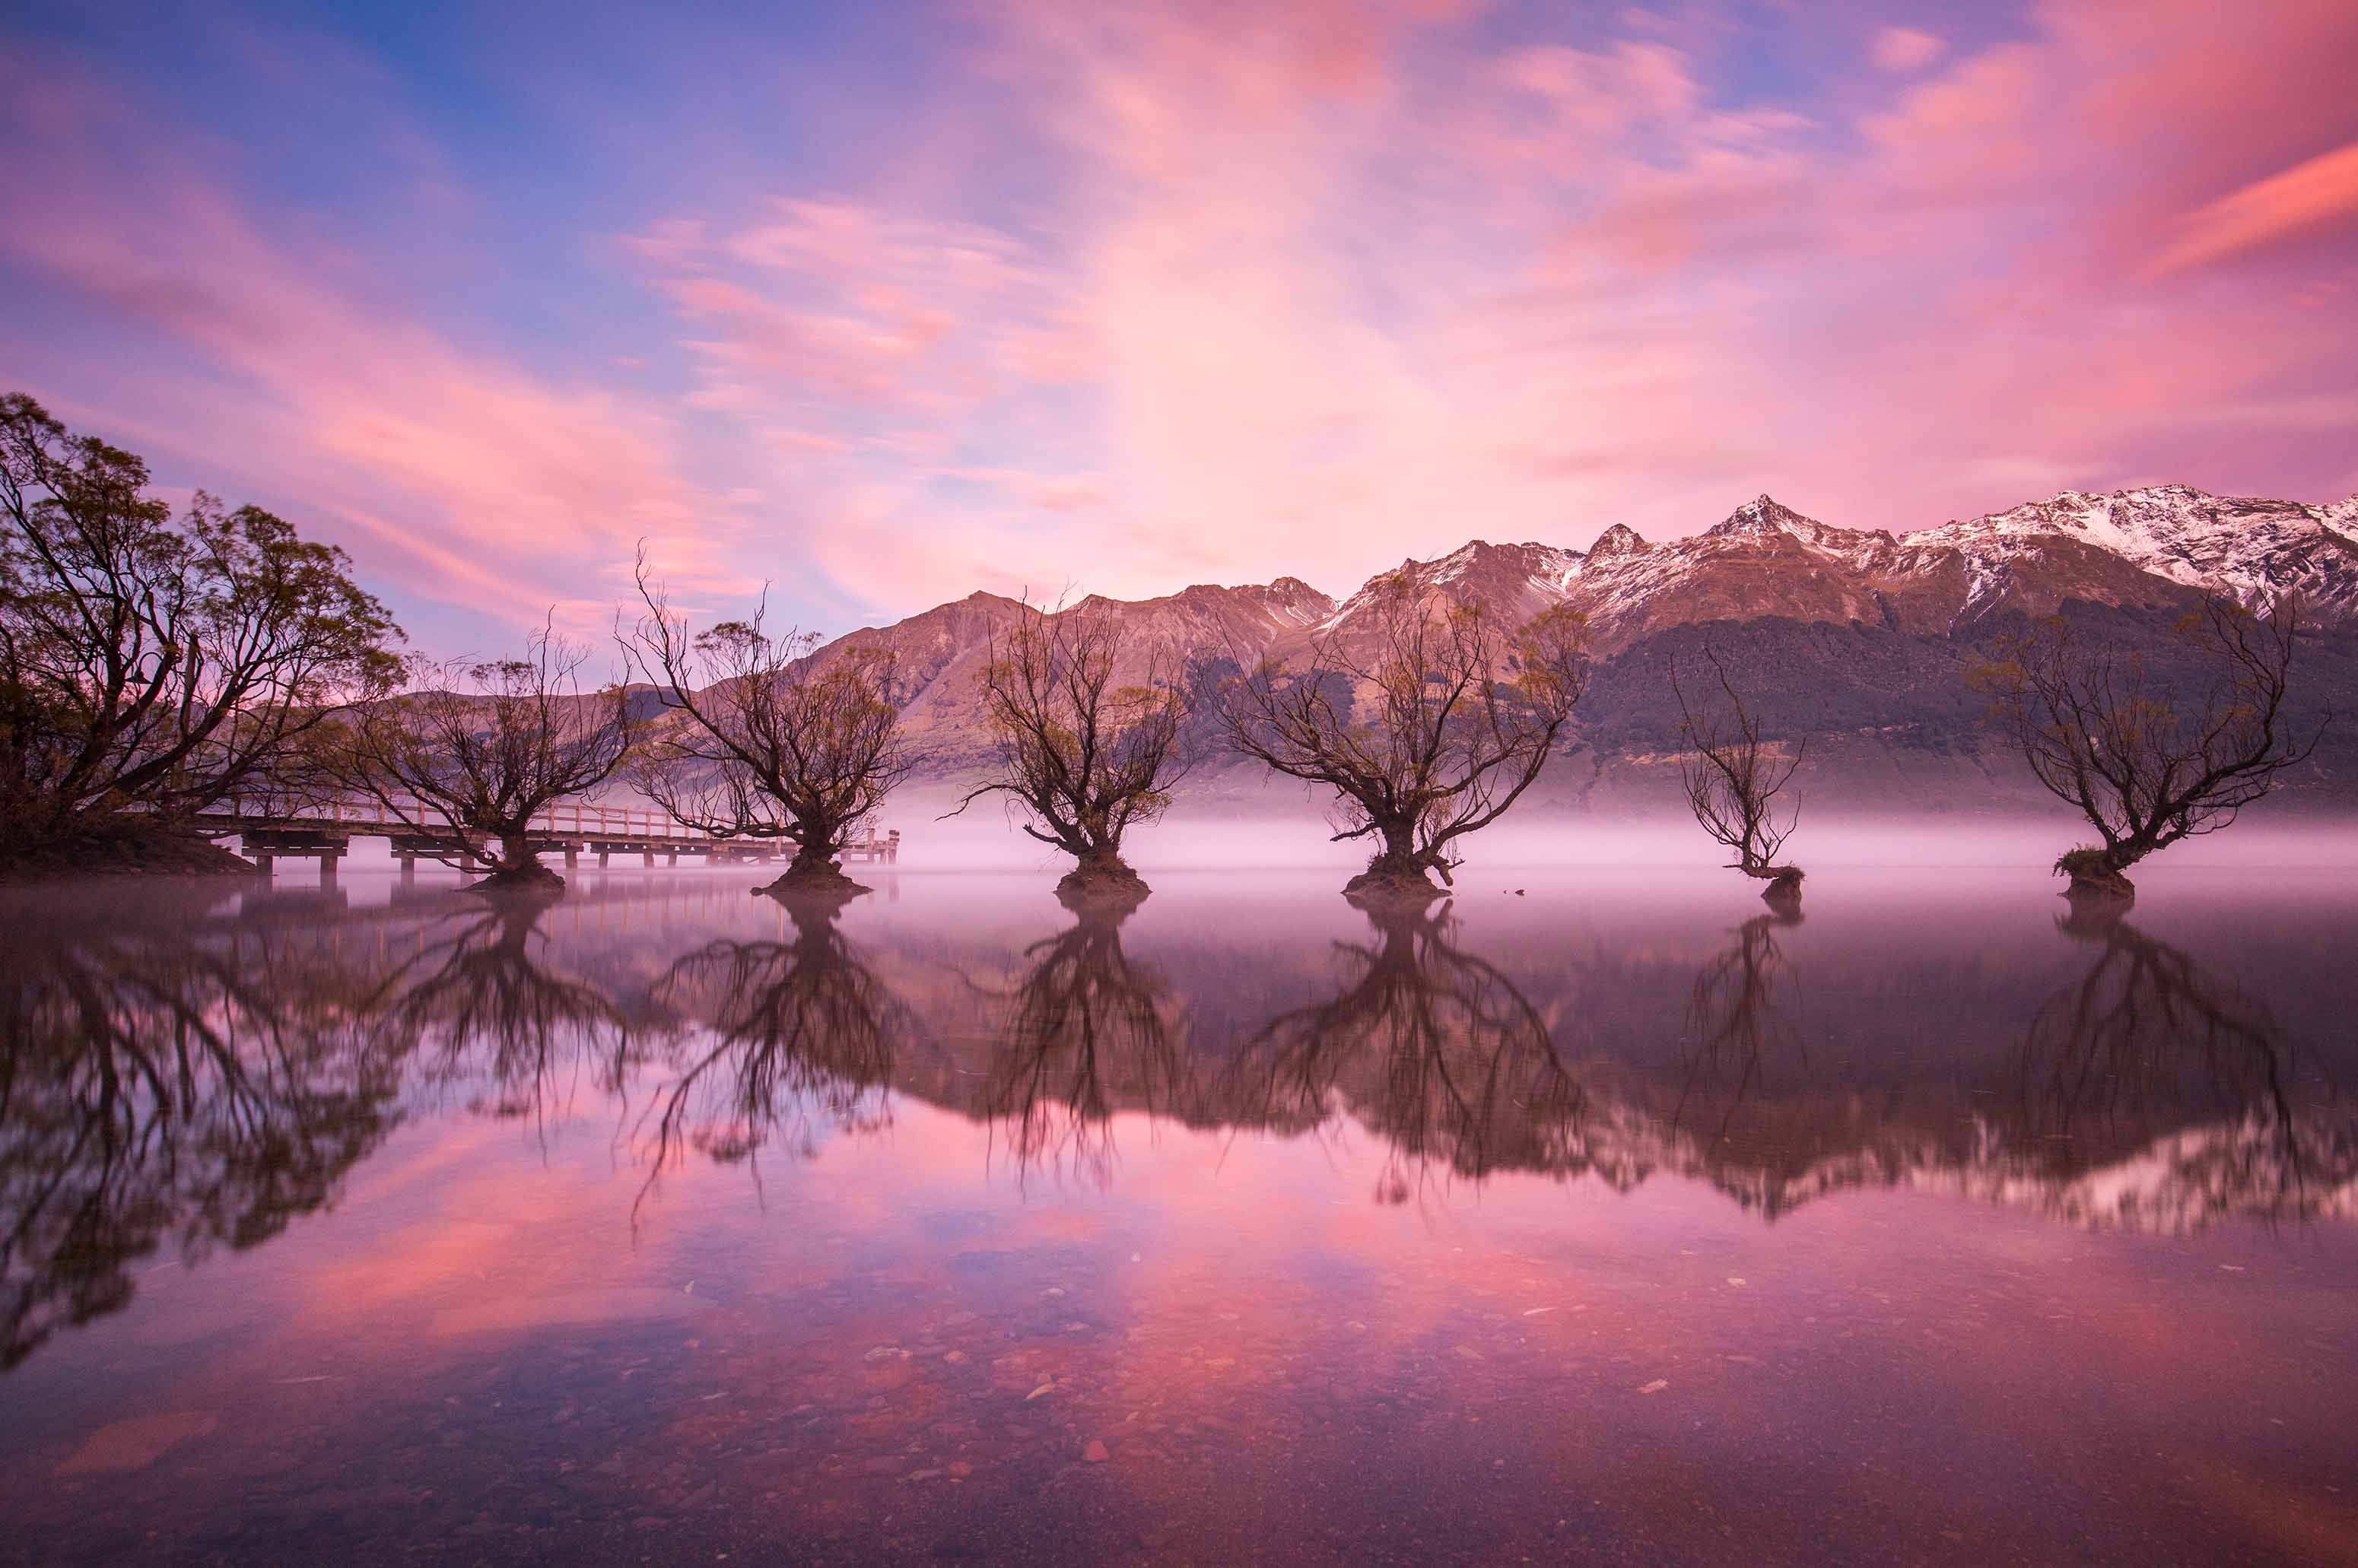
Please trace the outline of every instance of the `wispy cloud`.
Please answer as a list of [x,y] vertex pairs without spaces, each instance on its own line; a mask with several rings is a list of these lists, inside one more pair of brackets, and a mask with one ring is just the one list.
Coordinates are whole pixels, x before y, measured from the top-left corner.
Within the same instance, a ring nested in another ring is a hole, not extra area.
[[[317,510],[411,590],[506,619],[549,599],[595,607],[646,536],[675,581],[716,599],[768,580],[798,614],[898,614],[978,587],[1138,593],[1295,573],[1342,590],[1373,569],[1476,535],[1579,543],[1624,520],[1654,536],[1704,526],[1762,489],[1842,523],[1906,527],[2023,499],[2026,491],[2166,474],[2226,490],[2320,495],[2352,472],[2333,411],[2358,393],[2358,116],[2345,67],[2358,53],[2358,9],[2318,0],[2230,9],[2198,0],[2040,0],[1923,30],[1874,5],[1759,13],[1711,3],[1594,15],[1499,4],[1012,0],[925,36],[923,90],[880,85],[903,54],[822,59],[847,101],[904,92],[855,148],[783,130],[723,92],[680,105],[678,181],[608,189],[595,164],[568,173],[569,272],[502,267],[496,228],[430,287],[286,187],[258,184],[215,146],[185,146],[123,80],[18,66],[5,114],[39,157],[0,173],[22,222],[0,232],[0,264],[85,303],[135,341],[71,371],[81,403],[183,453],[230,454],[256,484]],[[428,115],[391,161],[435,213],[494,211],[479,169],[436,148]],[[730,42],[751,81],[788,46],[743,27]],[[0,307],[0,341],[43,347],[40,324]],[[573,347],[581,320],[633,327]]]

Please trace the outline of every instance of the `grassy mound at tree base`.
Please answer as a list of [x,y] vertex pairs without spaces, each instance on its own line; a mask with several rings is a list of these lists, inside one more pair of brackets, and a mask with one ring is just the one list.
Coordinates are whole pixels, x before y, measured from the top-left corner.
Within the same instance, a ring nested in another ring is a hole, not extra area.
[[2114,865],[2105,851],[2093,848],[2078,848],[2065,853],[2055,861],[2054,872],[2071,879],[2066,896],[2074,899],[2113,899],[2126,901],[2135,899],[2135,885]]
[[847,876],[838,863],[830,862],[820,866],[792,866],[773,881],[753,890],[754,893],[783,897],[817,895],[836,895],[851,896],[872,891]]
[[561,875],[545,864],[535,862],[529,866],[493,871],[469,885],[469,891],[478,892],[553,893],[563,891],[567,883]]
[[1372,868],[1353,877],[1345,886],[1344,894],[1353,903],[1365,907],[1421,908],[1435,900],[1451,896],[1422,872]]
[[1143,902],[1151,891],[1141,877],[1126,863],[1091,863],[1077,867],[1060,880],[1056,889],[1057,901],[1070,910],[1100,912],[1127,911]]

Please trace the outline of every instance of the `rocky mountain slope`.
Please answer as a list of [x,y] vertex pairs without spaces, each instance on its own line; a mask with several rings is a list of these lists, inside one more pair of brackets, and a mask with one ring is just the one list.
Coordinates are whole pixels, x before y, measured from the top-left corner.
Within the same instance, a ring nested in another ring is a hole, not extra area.
[[[2168,484],[2105,493],[2077,492],[1908,533],[1832,526],[1762,495],[1695,535],[1650,543],[1625,525],[1608,526],[1585,551],[1549,544],[1472,542],[1429,561],[1406,560],[1394,573],[1443,600],[1482,602],[1514,624],[1561,603],[1587,616],[1596,679],[1577,717],[1579,766],[1558,770],[1557,791],[1591,798],[1613,779],[1645,774],[1677,731],[1666,678],[1671,660],[1713,645],[1755,674],[1756,697],[1776,733],[1813,736],[1814,772],[1837,786],[1871,772],[1933,772],[1962,795],[2019,783],[1993,768],[1963,667],[2012,626],[2066,607],[2106,619],[2117,633],[2167,649],[2170,626],[2204,590],[2257,605],[2275,594],[2298,593],[2319,636],[2303,666],[2305,708],[2350,709],[2358,697],[2358,496],[2331,506],[2213,494]],[[1142,602],[1082,600],[1065,611],[1116,614],[1129,632],[1126,677],[1198,661],[1313,660],[1322,641],[1352,638],[1381,579],[1337,601],[1296,578],[1260,586],[1197,586]],[[988,753],[973,688],[991,636],[1017,613],[1013,600],[979,592],[889,626],[855,631],[819,652],[882,645],[898,654],[906,721],[946,777],[968,773]],[[2358,754],[2330,744],[2297,789],[2358,792]]]

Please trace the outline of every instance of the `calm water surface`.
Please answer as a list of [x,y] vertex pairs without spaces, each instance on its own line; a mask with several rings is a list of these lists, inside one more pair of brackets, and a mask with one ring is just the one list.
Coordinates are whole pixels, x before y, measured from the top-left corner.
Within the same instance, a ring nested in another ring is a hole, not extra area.
[[782,908],[726,871],[585,873],[561,904],[496,909],[459,890],[354,877],[335,894],[164,888],[11,898],[0,987],[0,1561],[29,1562],[2341,1562],[2358,1561],[2358,1079],[2347,989],[2358,903],[2341,874],[2181,875],[2120,925],[2074,929],[2037,876],[1848,873],[1812,881],[1806,919],[1775,921],[1723,872],[1476,878],[1433,918],[1373,922],[1336,897],[1333,876],[1169,876],[1129,920],[1076,924],[1034,876],[894,874],[843,911]]

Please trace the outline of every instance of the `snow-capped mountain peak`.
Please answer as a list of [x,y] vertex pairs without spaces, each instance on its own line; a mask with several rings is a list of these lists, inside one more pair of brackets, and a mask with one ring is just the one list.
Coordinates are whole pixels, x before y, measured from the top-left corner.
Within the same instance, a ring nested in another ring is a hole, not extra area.
[[2358,519],[2358,499],[2328,508],[2260,498],[2221,496],[2174,482],[2099,493],[2068,490],[2052,498],[1911,534],[1906,540],[1911,546],[1958,549],[1987,572],[2051,548],[2059,540],[2096,552],[2180,587],[2223,591],[2255,606],[2277,594],[2299,594],[2311,613],[2342,619],[2358,611],[2358,541],[2349,529]]
[[1707,531],[1710,536],[1725,537],[1793,532],[1817,526],[1814,522],[1783,505],[1765,492],[1738,508],[1725,519]]
[[1580,575],[1583,558],[1579,552],[1537,543],[1495,545],[1476,538],[1449,554],[1429,561],[1405,560],[1401,567],[1370,579],[1314,629],[1330,633],[1354,624],[1379,597],[1404,585],[1412,595],[1421,598],[1435,596],[1458,603],[1478,602],[1510,624],[1520,624],[1550,605],[1563,600]]
[[1584,565],[1590,565],[1639,553],[1650,547],[1646,540],[1635,530],[1627,524],[1616,523],[1608,527],[1594,541],[1586,554]]

